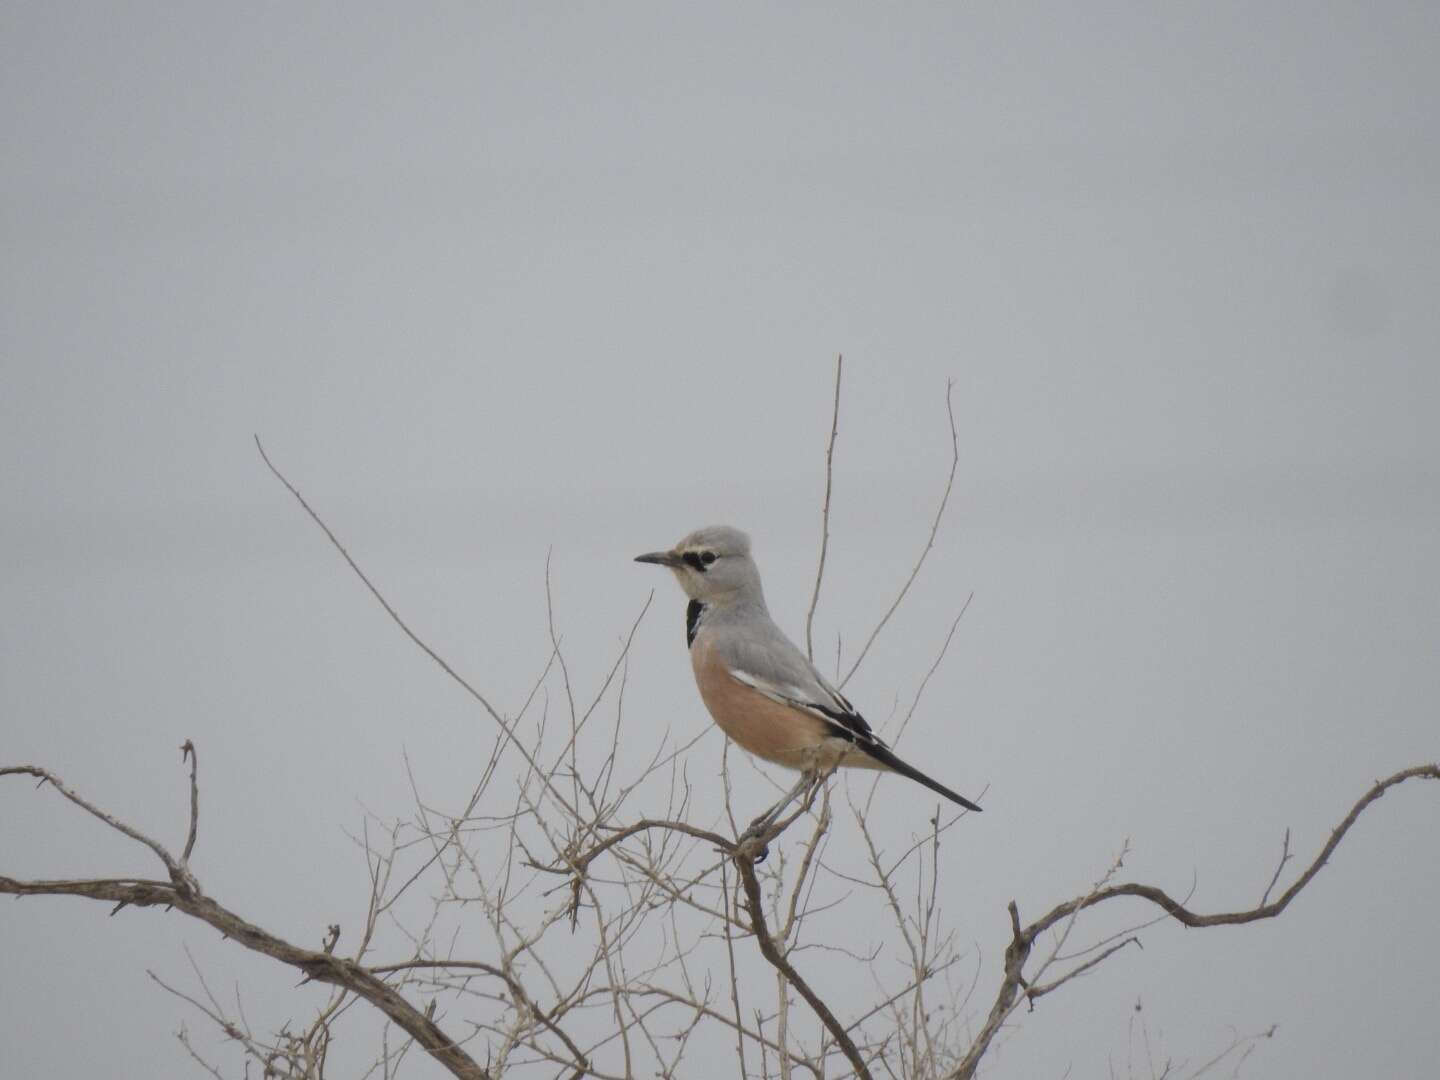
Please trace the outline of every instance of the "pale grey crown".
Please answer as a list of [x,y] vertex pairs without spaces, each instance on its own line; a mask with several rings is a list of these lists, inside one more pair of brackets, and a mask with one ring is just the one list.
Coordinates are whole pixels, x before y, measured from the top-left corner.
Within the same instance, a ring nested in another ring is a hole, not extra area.
[[659,564],[671,569],[687,596],[704,604],[722,607],[751,604],[764,608],[763,594],[757,568],[750,555],[750,539],[744,531],[728,526],[716,525],[699,529],[687,535],[669,551],[651,553],[638,557],[637,561]]
[[723,525],[712,525],[695,530],[678,542],[675,549],[678,553],[711,551],[718,556],[748,556],[751,549],[750,537],[744,532],[734,527]]

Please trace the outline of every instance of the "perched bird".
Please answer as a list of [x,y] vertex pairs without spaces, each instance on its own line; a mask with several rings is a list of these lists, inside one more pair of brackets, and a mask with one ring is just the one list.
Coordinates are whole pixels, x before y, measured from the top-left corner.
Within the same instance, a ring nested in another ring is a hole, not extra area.
[[899,759],[873,731],[862,716],[775,624],[766,607],[758,569],[751,556],[749,536],[729,526],[710,526],[691,533],[670,550],[639,555],[636,561],[670,568],[689,599],[686,618],[686,632],[694,674],[701,697],[718,726],[740,747],[760,758],[805,773],[800,782],[783,803],[756,822],[771,821],[819,775],[841,766],[899,773],[972,811],[982,808]]

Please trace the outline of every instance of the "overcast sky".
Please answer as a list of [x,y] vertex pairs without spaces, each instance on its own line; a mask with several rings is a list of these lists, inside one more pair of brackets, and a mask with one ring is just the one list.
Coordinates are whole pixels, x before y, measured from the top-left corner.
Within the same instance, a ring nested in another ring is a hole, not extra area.
[[[0,760],[50,767],[105,806],[178,845],[187,798],[176,747],[188,737],[201,748],[204,812],[195,868],[211,893],[260,924],[307,945],[364,899],[364,868],[347,838],[366,806],[387,817],[408,812],[403,749],[441,802],[465,792],[494,732],[393,628],[256,457],[255,433],[417,627],[505,709],[516,709],[546,657],[544,559],[577,680],[593,686],[652,587],[657,599],[636,636],[626,708],[636,743],[708,725],[684,662],[679,591],[631,558],[715,521],[748,529],[780,625],[799,636],[814,570],[834,356],[846,355],[829,577],[816,637],[854,652],[919,551],[950,458],[944,392],[952,379],[961,464],[945,530],[912,596],[848,692],[875,719],[912,692],[965,596],[975,600],[900,749],[987,806],[947,842],[950,923],[979,953],[979,1003],[994,993],[1012,897],[1031,917],[1093,882],[1128,838],[1127,873],[1217,910],[1256,902],[1288,828],[1305,857],[1375,778],[1440,756],[1440,432],[1440,139],[1436,127],[1440,8],[1433,4],[981,5],[177,5],[8,2],[0,16]],[[1199,934],[1160,924],[1134,950],[1019,1020],[988,1076],[1098,1076],[1123,1055],[1137,1000],[1163,1053],[1198,1060],[1239,1032],[1280,1025],[1245,1076],[1420,1076],[1434,1068],[1440,791],[1411,784],[1374,806],[1318,879],[1278,922]],[[199,1075],[172,1037],[182,1020],[238,1075],[222,1039],[144,976],[190,979],[182,943],[263,1019],[297,1011],[292,979],[176,916],[40,898],[2,906],[0,1032],[7,1077]],[[156,871],[46,792],[0,786],[0,873],[31,877]],[[934,808],[897,781],[874,826],[903,844]],[[713,775],[720,742],[694,747],[691,776]]]

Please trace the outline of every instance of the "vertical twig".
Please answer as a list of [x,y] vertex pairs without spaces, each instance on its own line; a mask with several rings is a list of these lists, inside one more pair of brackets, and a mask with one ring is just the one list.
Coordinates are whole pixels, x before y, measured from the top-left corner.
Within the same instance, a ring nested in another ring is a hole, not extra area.
[[187,864],[196,842],[198,825],[198,785],[197,781],[198,755],[192,741],[188,739],[182,745],[182,762],[188,760],[190,764],[190,814],[187,840],[181,858],[182,865]]
[[[732,899],[728,882],[728,867],[723,859],[720,865],[722,881],[722,901],[725,907],[726,917],[722,922],[728,959],[732,1005],[735,1013],[735,1021],[739,1075],[743,1077],[748,1075],[746,1066],[742,1008],[739,993],[733,941],[731,910],[738,897]],[[779,1044],[781,1048],[781,1061],[788,1065],[784,1056],[785,1046],[782,1029]]]
[[853,1041],[828,1006],[814,991],[779,949],[767,925],[759,882],[755,874],[753,856],[739,850],[732,857],[741,877],[751,922],[751,927],[762,955],[800,994],[807,1002],[838,1045],[860,1079],[871,1080],[872,1075]]
[[806,655],[813,663],[814,657],[812,635],[813,621],[819,598],[828,548],[829,520],[833,473],[833,456],[838,430],[838,413],[840,402],[843,355],[837,355],[832,421],[826,457],[825,482],[825,491],[822,509],[822,539],[814,589],[806,620]]
[[1290,838],[1290,830],[1287,826],[1284,835],[1281,856],[1274,873],[1262,896],[1260,904],[1263,906],[1268,903],[1270,895],[1274,888],[1284,867],[1292,858],[1289,850]]

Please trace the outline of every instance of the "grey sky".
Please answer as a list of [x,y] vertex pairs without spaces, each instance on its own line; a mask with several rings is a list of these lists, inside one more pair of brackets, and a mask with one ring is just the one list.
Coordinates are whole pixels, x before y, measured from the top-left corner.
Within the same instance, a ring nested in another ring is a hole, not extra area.
[[[966,594],[976,598],[900,749],[988,807],[950,839],[950,922],[981,950],[980,996],[994,988],[1010,898],[1031,914],[1087,887],[1129,837],[1128,875],[1194,895],[1205,911],[1255,902],[1290,826],[1298,855],[1312,852],[1371,780],[1437,756],[1440,329],[1440,147],[1435,120],[1440,9],[1433,4],[915,6],[189,6],[7,3],[0,11],[0,550],[0,759],[46,765],[115,811],[176,841],[185,821],[179,742],[200,745],[205,809],[196,868],[212,892],[276,933],[311,942],[364,901],[363,865],[343,835],[366,806],[391,817],[407,810],[402,746],[435,792],[452,799],[492,733],[382,617],[255,456],[255,432],[429,640],[510,709],[545,662],[545,551],[577,680],[594,683],[651,587],[657,602],[637,635],[626,714],[636,736],[707,725],[682,656],[679,592],[628,560],[712,521],[749,529],[779,623],[800,635],[814,564],[834,353],[847,356],[829,585],[816,625],[827,650],[867,633],[918,551],[948,460],[944,386],[952,378],[962,460],[948,527],[910,603],[850,689],[873,720],[913,690]],[[1433,1015],[1440,793],[1420,787],[1388,795],[1283,920],[1233,931],[1147,930],[1145,945],[1028,1016],[990,1065],[995,1077],[1104,1076],[1139,999],[1167,1054],[1198,1057],[1240,1031],[1280,1024],[1254,1076],[1421,1075],[1440,1055]],[[175,1027],[204,1028],[144,978],[146,966],[184,981],[186,941],[221,987],[241,980],[260,1023],[294,1005],[293,980],[173,917],[27,899],[0,918],[0,1036],[10,1076],[189,1075]],[[0,870],[26,876],[142,871],[140,858],[21,783],[0,787]],[[896,796],[877,827],[904,843],[931,810]],[[712,774],[720,743],[694,748],[691,776]]]

